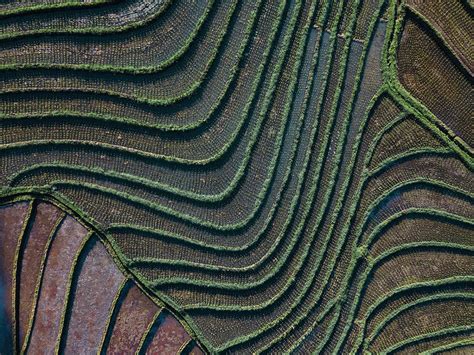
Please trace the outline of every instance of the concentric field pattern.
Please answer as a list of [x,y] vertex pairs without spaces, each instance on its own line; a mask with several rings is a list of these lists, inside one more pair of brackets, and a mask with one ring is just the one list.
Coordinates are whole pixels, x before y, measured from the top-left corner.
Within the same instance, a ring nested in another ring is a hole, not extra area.
[[23,1],[1,0],[0,5],[0,180],[2,199],[42,198],[60,205],[88,226],[125,271],[145,290],[174,312],[205,351],[212,353],[453,353],[474,351],[474,89],[474,13],[472,1],[462,0],[224,0],[57,0]]

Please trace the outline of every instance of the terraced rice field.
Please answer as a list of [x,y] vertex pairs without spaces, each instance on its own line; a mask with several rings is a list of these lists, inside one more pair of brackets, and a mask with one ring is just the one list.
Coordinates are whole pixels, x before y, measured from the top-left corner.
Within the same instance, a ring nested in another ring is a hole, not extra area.
[[55,0],[23,1],[0,0],[0,334],[0,353],[216,353],[325,353],[474,353],[474,90],[474,10],[471,0],[254,0]]

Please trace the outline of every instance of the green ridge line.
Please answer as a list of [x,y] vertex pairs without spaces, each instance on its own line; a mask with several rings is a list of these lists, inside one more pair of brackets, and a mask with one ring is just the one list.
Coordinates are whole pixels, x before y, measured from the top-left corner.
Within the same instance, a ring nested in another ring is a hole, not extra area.
[[135,352],[136,355],[144,354],[147,349],[144,348],[146,342],[154,336],[151,332],[154,327],[155,327],[159,328],[160,324],[160,320],[159,319],[162,314],[163,310],[164,309],[159,309],[155,314],[151,321],[150,322],[146,330],[143,334],[138,347],[136,351]]
[[158,11],[143,20],[140,20],[134,23],[118,26],[99,27],[77,28],[72,27],[60,30],[56,29],[43,29],[20,32],[13,32],[0,34],[0,41],[5,40],[9,40],[33,35],[37,36],[40,35],[63,34],[61,35],[81,34],[102,35],[117,32],[125,32],[146,25],[150,22],[159,17],[164,11],[168,9],[169,5],[177,0],[165,0],[160,7]]
[[97,354],[105,355],[107,348],[108,344],[106,344],[107,340],[112,334],[113,328],[115,324],[116,318],[121,306],[118,302],[122,295],[130,289],[131,282],[126,276],[118,288],[115,295],[110,307],[108,317],[104,328],[99,347]]
[[443,279],[433,280],[425,282],[419,282],[408,284],[404,286],[396,288],[380,297],[372,304],[368,308],[361,321],[359,321],[362,330],[359,334],[355,342],[354,349],[352,353],[354,354],[358,352],[361,346],[366,346],[364,343],[364,338],[369,320],[374,312],[385,303],[389,299],[405,292],[409,292],[413,290],[429,287],[435,288],[439,286],[454,285],[457,283],[468,281],[472,283],[474,281],[474,277],[461,277],[451,277]]
[[[401,221],[412,219],[416,229],[426,220],[459,226],[462,235],[474,228],[474,217],[465,207],[474,202],[474,192],[463,178],[474,171],[473,149],[404,87],[398,78],[397,51],[404,32],[407,13],[414,14],[452,54],[454,49],[424,15],[404,2],[380,0],[375,4],[364,1],[291,0],[272,4],[260,0],[253,5],[235,0],[226,6],[212,0],[188,21],[195,25],[181,36],[172,51],[155,65],[115,65],[63,63],[23,63],[0,64],[0,70],[14,72],[3,81],[12,88],[0,91],[6,110],[25,109],[24,113],[0,113],[0,123],[5,129],[5,142],[0,147],[7,168],[6,185],[0,187],[1,201],[29,201],[15,249],[12,282],[12,322],[14,351],[27,352],[37,313],[40,293],[50,248],[68,212],[89,230],[75,254],[69,271],[54,352],[64,351],[72,313],[73,291],[81,273],[77,265],[87,246],[95,240],[102,242],[124,276],[108,310],[98,353],[105,353],[121,305],[119,301],[133,281],[159,307],[141,337],[136,354],[145,353],[162,321],[165,306],[193,338],[181,345],[179,353],[189,353],[197,344],[211,353],[236,352],[272,353],[281,351],[298,352],[310,345],[313,353],[367,353],[394,320],[415,308],[449,300],[474,301],[472,293],[449,288],[474,283],[474,276],[460,269],[427,278],[413,264],[416,279],[396,278],[397,286],[365,294],[378,270],[403,258],[427,253],[473,258],[474,247],[454,238],[447,241],[426,240],[417,230],[394,247],[382,238]],[[85,18],[93,24],[96,5],[120,15],[142,4],[109,0],[92,0],[91,4],[69,0],[55,4],[36,4],[0,11],[0,19],[31,13],[18,25],[5,21],[0,42],[42,35],[46,45],[53,35],[82,36],[98,36],[132,31],[150,25],[171,6],[171,0],[153,6],[123,25],[66,27]],[[29,229],[38,204],[43,198],[63,211],[53,225],[43,250],[23,344],[19,344],[19,271]],[[474,344],[470,335],[473,325],[458,325],[416,335],[385,346],[381,353],[393,353],[446,336],[459,338],[423,351],[430,354]],[[415,142],[384,152],[383,138],[402,122],[412,124],[441,142],[441,147],[419,146]],[[55,27],[54,10],[84,8]],[[68,104],[67,92],[73,93],[79,109],[48,109],[55,101],[60,108]],[[27,86],[42,78],[65,81],[57,87]],[[111,214],[92,212],[101,205],[118,212],[112,223],[106,223]],[[90,75],[95,71],[111,73],[102,80],[104,89]],[[354,39],[361,25],[369,23],[365,40]],[[417,297],[395,305],[390,302],[407,297],[413,292]],[[107,24],[109,12],[99,12],[98,21]],[[117,114],[97,113],[110,104]],[[430,176],[433,163],[440,164],[440,173]],[[248,326],[233,331],[224,327],[243,325],[248,316]],[[123,142],[111,140],[116,132],[126,136]],[[20,84],[28,70],[37,76]],[[382,49],[374,43],[384,30]],[[137,32],[136,43],[142,41],[145,32]],[[78,127],[76,137],[63,134]],[[176,78],[176,90],[165,91]],[[309,343],[321,328],[317,343]],[[82,79],[76,71],[91,72]],[[395,209],[389,202],[400,197]],[[420,202],[413,198],[415,192],[421,193]],[[176,110],[179,121],[170,121]],[[130,246],[141,238],[145,243]]]
[[449,293],[447,294],[437,294],[421,298],[403,305],[399,308],[393,311],[382,320],[373,331],[367,338],[365,343],[367,344],[366,346],[370,345],[389,323],[399,315],[404,312],[421,304],[442,300],[455,300],[457,299],[474,301],[474,295],[470,294],[460,293]]
[[21,349],[20,353],[25,354],[28,348],[29,343],[31,334],[36,317],[37,308],[39,300],[39,294],[43,279],[44,275],[44,270],[46,263],[46,261],[49,255],[50,247],[56,234],[65,218],[66,214],[62,212],[55,222],[47,239],[41,261],[37,280],[34,291],[33,300],[27,327],[23,344],[21,344]]
[[461,326],[444,329],[435,332],[424,334],[407,339],[388,348],[383,350],[382,354],[389,354],[406,347],[416,343],[419,343],[426,340],[439,337],[441,336],[454,334],[463,333],[470,331],[474,329],[474,325]]
[[419,354],[423,355],[436,354],[446,351],[453,350],[459,347],[460,348],[465,346],[474,345],[474,339],[470,339],[462,340],[448,344],[444,345],[431,349],[427,351],[424,351]]
[[[365,61],[365,54],[364,54],[367,50],[367,48],[365,48],[360,59],[359,66],[359,72],[357,75],[358,78],[362,74],[364,59]],[[324,256],[324,250],[323,253],[319,253],[318,261],[314,264],[319,265],[322,260],[323,254]],[[355,24],[355,16],[356,12],[354,12],[352,18],[352,29]],[[316,296],[316,300],[314,302],[314,307],[317,303],[317,300],[320,296],[322,294],[322,290],[320,290],[319,295]],[[297,320],[297,323],[301,322],[304,318],[304,315]],[[315,226],[313,234],[314,236],[319,226]],[[324,248],[326,248],[329,240],[329,238],[326,238],[326,240]],[[354,92],[354,93],[357,92],[357,85],[355,85]],[[346,47],[348,50],[349,46],[348,43],[346,41]],[[309,290],[310,285],[308,285],[306,290]],[[331,32],[334,33],[338,33],[335,30]],[[352,100],[356,99],[355,98],[353,93],[353,95]],[[375,23],[375,21],[372,25],[372,29]],[[334,108],[333,110],[334,114],[336,113]],[[322,214],[320,214],[320,219],[322,218]],[[350,35],[348,37],[350,40]],[[345,71],[345,69],[341,70]],[[374,19],[376,18],[375,16]],[[308,292],[310,291],[305,291]]]
[[[29,69],[62,69],[77,70],[98,71],[102,71],[118,73],[141,74],[150,74],[158,72],[170,66],[181,58],[188,50],[192,43],[196,38],[203,26],[215,1],[216,0],[209,0],[202,14],[197,21],[195,28],[187,38],[182,46],[178,50],[169,57],[158,64],[151,66],[143,66],[139,67],[127,66],[122,66],[95,64],[65,64],[35,63],[21,64],[17,63],[5,64],[0,64],[0,71],[5,71]],[[216,51],[223,39],[221,39],[216,42]],[[224,26],[221,32],[225,33],[228,26]],[[235,8],[235,3],[231,8]],[[207,70],[203,74],[204,77]],[[222,38],[224,35],[219,36]],[[174,3],[180,3],[178,1]]]
[[[73,1],[69,0],[64,2],[59,3],[55,3],[37,4],[11,8],[13,9],[0,10],[0,18],[12,16],[21,14],[21,15],[34,12],[46,11],[72,7],[76,8],[85,7],[95,7],[99,5],[109,4],[114,3],[120,0],[95,0],[88,2],[83,2],[79,0]],[[8,5],[2,5],[6,7]]]
[[70,271],[68,276],[67,285],[65,292],[64,304],[63,305],[57,338],[55,344],[55,353],[57,354],[64,351],[65,342],[66,336],[64,333],[69,331],[65,331],[65,326],[66,322],[69,323],[70,319],[70,315],[68,318],[68,312],[70,312],[70,304],[72,303],[71,294],[71,289],[72,289],[74,280],[78,278],[81,270],[77,270],[76,266],[85,249],[87,245],[93,241],[94,232],[92,231],[85,235],[78,248],[73,259]]
[[[89,113],[88,114],[71,111],[54,111],[47,114],[36,114],[39,118],[51,116],[54,117],[62,115],[67,115],[75,117],[87,117],[99,120],[119,122],[132,125],[155,128],[165,131],[182,131],[196,129],[208,121],[208,118],[201,118],[192,123],[183,125],[169,124],[162,124],[158,123],[153,125],[145,124],[130,118],[124,118],[108,115]],[[260,65],[256,79],[253,82],[253,88],[250,92],[254,93],[258,85],[265,63],[265,59]],[[220,102],[226,94],[225,90],[220,98],[213,106],[210,111],[208,116],[211,116],[221,103]],[[251,101],[253,100],[252,96],[242,114],[239,127],[242,127],[245,116],[250,107]],[[243,40],[239,49],[238,57],[241,57],[249,42]],[[248,40],[252,27],[252,23],[255,22],[256,15],[255,12],[253,18],[246,30],[246,35]],[[227,88],[235,79],[235,74],[239,68],[237,64],[232,69],[232,80],[229,81]],[[270,46],[267,46],[264,54],[264,58],[267,58],[272,42],[270,39]],[[278,22],[273,26],[272,33],[273,38],[278,26]],[[0,118],[5,118],[14,117],[14,115],[2,115]],[[209,63],[206,70],[210,69],[211,63]],[[283,3],[279,7],[282,12],[282,7]],[[26,117],[24,116],[20,116],[17,118]],[[238,134],[234,133],[234,137]],[[222,151],[219,155],[223,155]],[[213,160],[217,159],[215,156]]]
[[[352,267],[349,267],[349,269],[346,275],[346,279],[348,279],[348,275],[352,274],[351,273],[351,268],[352,270],[355,266],[355,262],[353,260],[352,265]],[[386,41],[385,42],[385,48],[384,52],[386,52],[388,49],[388,44],[390,40],[390,36],[388,36]],[[344,332],[344,334],[346,334],[351,323],[349,320],[346,324]],[[345,337],[345,335],[344,335],[339,339],[343,339],[340,341],[339,341],[335,351],[337,351],[340,346],[341,346],[342,342],[342,341]],[[347,223],[346,225],[348,229],[348,226],[352,224],[351,223]],[[394,3],[393,1],[392,4]]]
[[[258,205],[260,203],[258,202],[255,204]],[[256,212],[252,213],[255,214],[255,213]],[[274,165],[273,163],[272,165]],[[262,118],[263,118],[263,117],[262,116]],[[80,144],[80,143],[79,142],[79,144]],[[3,148],[3,147],[2,146],[2,148]],[[274,160],[275,160],[275,159],[274,158]],[[261,198],[260,199],[261,201]],[[249,217],[249,219],[250,219],[250,218]]]
[[21,262],[24,246],[24,240],[26,233],[28,233],[36,208],[36,200],[30,200],[27,211],[19,234],[13,262],[12,279],[12,317],[11,322],[12,326],[13,346],[13,352],[16,352],[20,346],[18,336],[18,332],[19,326],[18,322],[19,294],[19,266]]
[[[152,97],[138,95],[129,91],[125,93],[108,89],[73,88],[69,89],[55,88],[49,88],[47,89],[34,87],[22,88],[13,88],[1,91],[2,95],[3,94],[41,92],[51,92],[58,93],[67,92],[84,93],[102,95],[113,97],[154,106],[169,106],[185,99],[196,93],[203,83],[207,76],[208,72],[216,60],[217,55],[225,37],[238,1],[234,0],[225,19],[226,24],[220,32],[211,52],[210,58],[201,72],[197,80],[193,81],[191,85],[180,93],[174,96]],[[168,59],[164,60],[161,64],[151,67],[130,68],[101,65],[88,66],[82,65],[50,65],[46,67],[36,64],[23,66],[3,64],[0,65],[0,70],[17,71],[25,69],[60,69],[67,74],[67,70],[104,71],[107,73],[112,73],[128,75],[156,75],[180,59],[187,51],[200,30],[210,10],[211,3],[207,8],[196,29],[188,39],[184,46]],[[253,11],[253,16],[249,26],[244,33],[245,40],[241,44],[237,58],[240,58],[248,40],[252,24],[257,14]],[[230,71],[230,79],[226,80],[226,83],[230,84],[233,80],[238,65],[236,64]],[[162,128],[165,130],[176,130],[175,125],[154,125],[158,128]],[[227,89],[223,90],[217,102],[217,106],[225,95],[229,85],[227,84]],[[117,122],[129,122],[133,124],[133,120],[127,119],[122,119]],[[71,114],[79,117],[84,116],[71,111]],[[192,127],[201,124],[198,120]],[[90,115],[90,118],[97,118],[97,115]],[[58,116],[56,112],[52,117]],[[107,115],[105,119],[111,119]],[[63,111],[63,113],[68,113],[68,111]],[[160,79],[159,77],[154,80]]]
[[461,143],[460,138],[455,135],[454,132],[441,121],[422,104],[411,95],[400,83],[397,76],[397,70],[396,51],[403,27],[403,22],[405,11],[405,6],[403,3],[397,6],[396,1],[391,0],[391,14],[389,24],[389,28],[393,37],[390,43],[387,43],[383,68],[385,80],[390,93],[398,103],[400,103],[405,109],[411,113],[425,126],[443,141],[472,169],[474,169],[474,160],[471,154],[465,151],[465,145]]

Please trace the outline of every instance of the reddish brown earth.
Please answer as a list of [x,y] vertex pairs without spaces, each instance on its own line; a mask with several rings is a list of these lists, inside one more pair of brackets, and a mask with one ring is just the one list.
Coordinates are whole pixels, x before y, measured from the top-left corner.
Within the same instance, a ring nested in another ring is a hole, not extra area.
[[47,201],[33,200],[8,203],[0,206],[0,263],[1,304],[0,331],[3,336],[0,345],[1,353],[10,353],[22,349],[32,353],[49,353],[59,349],[68,353],[94,353],[98,352],[114,354],[134,352],[153,354],[175,354],[179,353],[200,354],[204,353],[174,315],[154,302],[138,285],[121,271],[99,237],[79,220]]

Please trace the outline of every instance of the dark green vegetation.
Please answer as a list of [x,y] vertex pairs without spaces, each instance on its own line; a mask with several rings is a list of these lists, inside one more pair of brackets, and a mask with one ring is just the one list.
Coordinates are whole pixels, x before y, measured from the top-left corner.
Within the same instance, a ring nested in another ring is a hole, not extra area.
[[32,194],[48,196],[67,206],[90,224],[140,283],[184,318],[198,339],[211,352],[403,352],[442,351],[473,346],[474,200],[472,50],[473,11],[468,0],[431,1],[428,7],[421,1],[333,0],[296,1],[122,1],[83,5],[67,11],[43,7],[7,9],[0,16],[0,65],[1,183],[4,196]]

